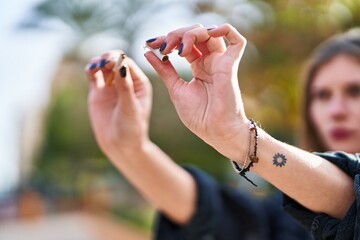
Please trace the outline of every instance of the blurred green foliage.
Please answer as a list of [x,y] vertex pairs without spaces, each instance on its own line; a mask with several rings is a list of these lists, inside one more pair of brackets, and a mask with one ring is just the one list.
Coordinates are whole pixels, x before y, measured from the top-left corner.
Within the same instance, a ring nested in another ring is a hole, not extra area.
[[129,205],[131,206],[125,206],[118,208],[113,208],[112,213],[113,217],[116,219],[125,220],[132,223],[137,226],[143,229],[145,229],[151,231],[153,224],[154,216],[154,212],[152,209],[148,208],[140,208],[137,206],[133,206]]
[[[301,97],[299,77],[303,63],[317,44],[333,34],[360,25],[360,1],[342,0],[309,1],[302,0],[240,1],[228,1],[225,9],[223,1],[197,0],[187,3],[195,15],[214,13],[222,16],[240,30],[249,41],[247,49],[239,71],[239,81],[242,91],[248,117],[256,118],[265,129],[278,139],[295,144],[300,116],[299,104]],[[32,177],[32,181],[39,186],[45,185],[56,191],[78,197],[85,196],[88,189],[95,183],[106,179],[113,183],[124,183],[123,179],[112,166],[99,149],[90,128],[86,105],[87,85],[85,77],[82,73],[84,62],[75,57],[71,59],[65,58],[54,82],[54,93],[48,112],[45,128],[45,140],[36,160]],[[179,4],[178,1],[150,1],[130,0],[126,1],[112,0],[105,1],[47,0],[38,5],[34,12],[36,16],[27,26],[42,26],[51,18],[58,18],[80,36],[74,46],[78,47],[84,39],[99,32],[110,31],[117,33],[119,37],[127,40],[122,49],[128,49],[136,36],[136,30],[141,30],[145,18],[154,13],[154,9],[165,8],[170,4]],[[180,121],[171,103],[164,85],[158,77],[149,75],[154,89],[154,104],[150,130],[151,139],[176,161],[181,164],[194,164],[208,171],[219,180],[226,181],[229,169],[228,162],[217,152],[187,130]],[[251,14],[245,15],[243,9],[250,6],[261,18],[254,18]]]
[[[54,82],[54,93],[48,108],[47,118],[45,124],[44,141],[34,165],[33,180],[36,184],[40,184],[40,189],[44,183],[48,190],[50,186],[52,192],[58,191],[66,195],[75,196],[79,196],[85,193],[86,189],[85,180],[90,184],[93,179],[93,177],[109,170],[110,166],[97,146],[93,135],[90,129],[90,125],[88,117],[86,99],[88,86],[85,81],[73,81],[75,79],[67,79],[72,81],[71,82],[65,80],[60,77],[57,82]],[[72,77],[82,79],[81,72],[76,71]],[[60,72],[65,70],[72,64],[64,63]]]

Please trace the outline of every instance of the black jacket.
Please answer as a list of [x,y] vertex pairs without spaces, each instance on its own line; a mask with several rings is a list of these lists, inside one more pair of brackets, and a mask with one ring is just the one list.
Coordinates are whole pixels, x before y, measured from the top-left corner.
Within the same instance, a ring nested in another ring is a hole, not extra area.
[[360,154],[347,154],[343,152],[328,152],[326,153],[315,153],[318,155],[335,164],[352,178],[354,179],[355,201],[345,216],[341,221],[324,214],[319,214],[309,211],[287,196],[284,197],[284,209],[295,218],[307,229],[311,232],[315,239],[338,240],[360,240]]
[[155,240],[308,240],[312,239],[309,233],[291,218],[282,208],[282,196],[279,192],[268,198],[261,200],[256,198],[245,192],[217,184],[209,175],[196,168],[186,168],[196,181],[198,190],[197,206],[196,211],[189,223],[183,226],[179,226],[170,221],[166,216],[160,213],[157,220],[155,235]]

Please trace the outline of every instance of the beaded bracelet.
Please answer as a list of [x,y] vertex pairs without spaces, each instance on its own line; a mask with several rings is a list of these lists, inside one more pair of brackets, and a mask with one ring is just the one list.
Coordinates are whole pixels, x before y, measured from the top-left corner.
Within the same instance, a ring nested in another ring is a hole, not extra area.
[[247,161],[250,153],[251,143],[250,145],[251,141],[251,130],[250,132],[251,127],[251,123],[249,123],[249,138],[248,142],[249,142],[247,151],[244,162],[242,167],[241,169],[237,162],[233,161],[231,162],[233,162],[232,166],[235,168],[233,169],[239,173],[239,174],[243,172],[245,169],[247,165]]
[[[249,172],[254,163],[256,163],[260,160],[257,156],[258,140],[258,133],[257,126],[254,120],[250,118],[249,127],[249,140],[248,149],[244,162],[242,169],[236,161],[230,160],[231,163],[234,169],[239,175],[243,177],[252,184],[257,187],[257,185],[253,182],[246,176],[246,172]],[[251,144],[251,132],[254,130],[255,134],[254,141],[255,139],[253,155],[252,153],[250,156]],[[250,162],[248,166],[246,166],[246,164],[249,157],[250,161]]]

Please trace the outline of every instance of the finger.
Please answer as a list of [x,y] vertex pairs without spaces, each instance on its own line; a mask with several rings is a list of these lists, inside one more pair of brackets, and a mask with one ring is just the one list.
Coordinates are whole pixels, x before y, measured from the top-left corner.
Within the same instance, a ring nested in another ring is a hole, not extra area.
[[147,60],[153,67],[160,76],[168,89],[170,96],[174,95],[173,94],[174,89],[177,84],[185,84],[186,82],[182,80],[170,61],[164,62],[163,62],[155,56],[155,54],[150,51],[149,51],[145,53],[145,56]]
[[[111,86],[113,84],[114,78],[114,73],[113,69],[115,65],[115,60],[111,59],[112,60],[106,60],[106,61],[104,65],[101,69],[101,71],[103,74],[105,85],[106,86]],[[100,63],[101,65],[101,62]]]
[[225,55],[227,55],[234,59],[240,59],[244,51],[246,44],[246,40],[234,27],[229,24],[225,24],[221,26],[208,31],[209,35],[214,38],[223,37],[226,39],[229,45],[225,53]]
[[111,86],[112,83],[114,78],[114,74],[113,70],[114,66],[115,65],[117,60],[121,54],[123,52],[120,50],[115,50],[103,54],[101,55],[101,59],[99,62],[99,67],[101,71],[103,74],[104,81],[106,86]]
[[146,45],[147,45],[152,48],[157,49],[159,49],[163,43],[166,39],[166,36],[160,36],[158,37],[149,39],[146,41]]
[[141,86],[139,85],[146,83],[144,82],[149,82],[149,80],[148,78],[138,65],[129,57],[125,55],[123,55],[123,58],[119,65],[115,64],[113,68],[113,73],[119,72],[121,67],[125,64],[129,67],[127,67],[127,72],[130,73],[131,77],[132,80],[136,91],[136,86]]
[[134,85],[142,84],[146,82],[149,82],[149,80],[148,78],[138,65],[130,58],[128,56],[126,59],[126,63],[128,64],[131,77],[134,83]]
[[224,38],[215,38],[211,36],[210,36],[209,31],[210,31],[217,27],[216,25],[211,25],[213,26],[210,26],[206,29],[207,33],[210,37],[209,42],[208,40],[207,43],[207,48],[208,48],[210,52],[219,51],[217,52],[222,52],[226,51],[226,45],[223,39]]
[[192,29],[201,27],[203,26],[199,24],[195,24],[195,25],[188,27],[180,28],[169,33],[167,35],[165,39],[162,38],[163,42],[162,41],[161,46],[158,46],[158,45],[160,41],[156,41],[156,45],[155,43],[153,44],[157,46],[155,47],[160,47],[160,51],[164,54],[168,54],[172,52],[174,50],[178,48],[182,41],[182,36],[183,38],[184,33]]
[[[197,59],[202,57],[203,55],[203,54],[198,48],[193,45],[181,43],[179,47],[179,51],[178,54],[186,59],[190,64]],[[185,53],[184,51],[184,47],[186,51]]]
[[96,58],[92,58],[88,64],[86,66],[84,70],[87,77],[88,77],[90,84],[90,89],[92,89],[98,86],[97,83],[98,74],[96,74],[99,70],[99,65],[100,57],[94,57]]
[[132,107],[135,103],[136,97],[134,91],[133,81],[130,73],[128,65],[125,63],[122,65],[118,67],[120,68],[115,71],[115,85],[118,92],[119,100],[120,104],[122,105],[124,110],[127,109],[131,109]]
[[[166,40],[166,36],[161,36],[159,37],[150,39],[146,41],[146,45],[149,47],[153,49],[159,49],[159,50],[163,48],[163,47],[167,45]],[[173,50],[177,50],[179,48],[180,44],[179,44],[169,51],[172,52]],[[165,55],[169,53],[160,52]],[[144,46],[144,49],[146,49],[146,46]],[[168,46],[167,49],[168,50],[169,50]]]
[[190,63],[199,58],[203,55],[213,52],[225,52],[226,48],[224,40],[221,38],[213,38],[208,34],[208,30],[205,28],[196,28],[189,31],[185,32],[183,36],[182,43],[179,49],[179,55],[185,57]]

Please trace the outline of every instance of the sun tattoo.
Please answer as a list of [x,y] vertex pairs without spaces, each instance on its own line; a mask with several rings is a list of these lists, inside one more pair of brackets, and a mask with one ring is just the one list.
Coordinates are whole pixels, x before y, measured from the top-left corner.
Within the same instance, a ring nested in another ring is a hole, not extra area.
[[287,160],[285,156],[285,155],[278,153],[276,153],[273,158],[273,164],[278,167],[282,167],[285,166]]

